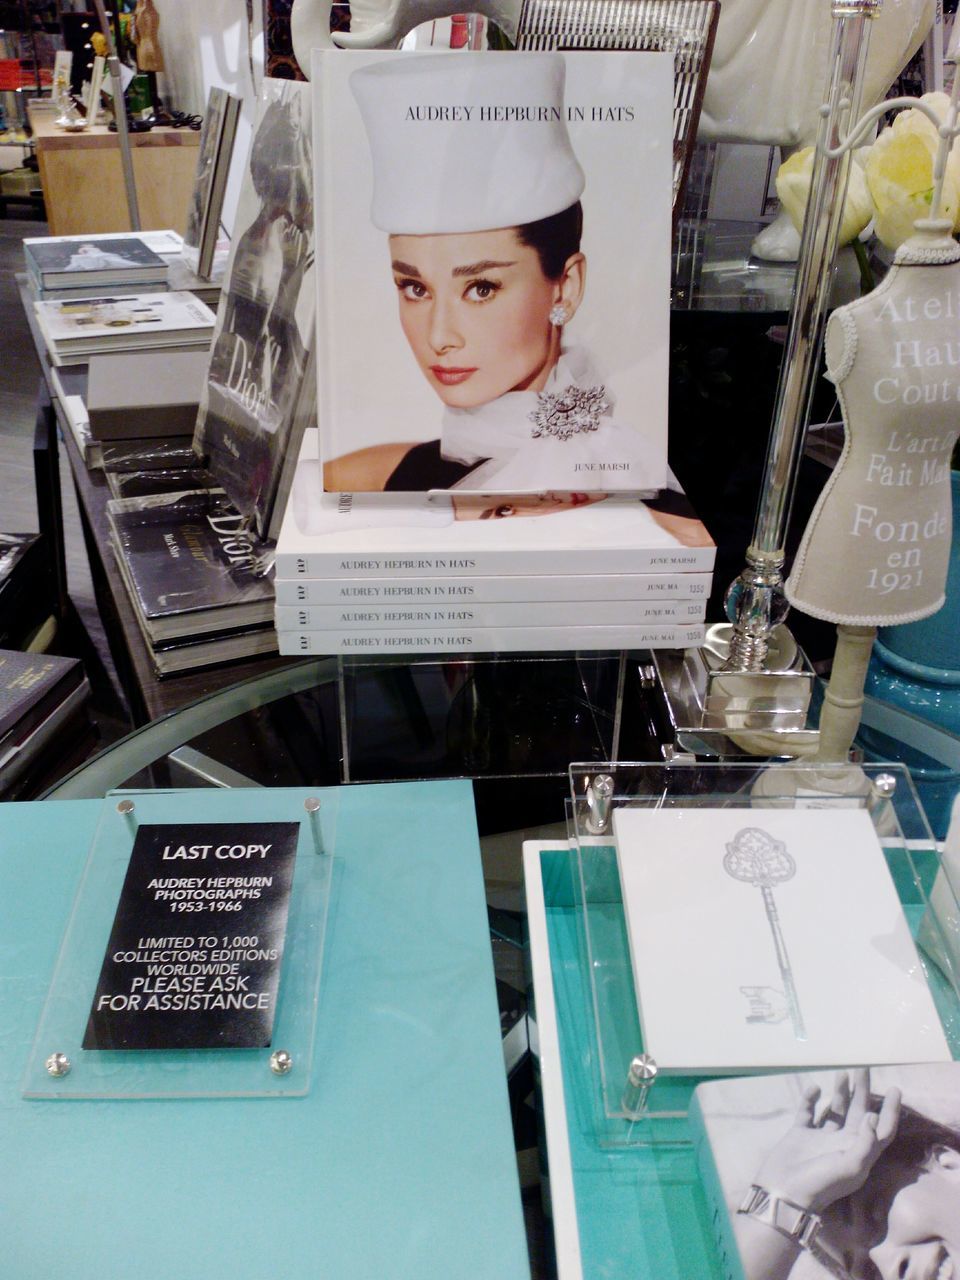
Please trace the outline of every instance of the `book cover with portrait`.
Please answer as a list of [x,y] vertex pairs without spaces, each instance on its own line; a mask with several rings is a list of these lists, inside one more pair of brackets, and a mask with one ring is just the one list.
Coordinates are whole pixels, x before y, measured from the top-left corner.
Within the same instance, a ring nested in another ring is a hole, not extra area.
[[727,1079],[701,1084],[695,1090],[688,1116],[706,1201],[720,1274],[727,1280],[944,1280],[960,1275],[960,1065],[956,1061]]
[[312,365],[315,307],[310,98],[309,84],[268,79],[263,83],[217,316],[208,379],[197,418],[195,446],[240,512],[251,520],[258,537],[275,539],[304,426],[315,417],[315,384]]
[[318,405],[326,490],[351,492],[456,490],[503,494],[560,491],[651,493],[666,483],[672,152],[673,58],[669,54],[632,52],[415,54],[316,52],[313,65],[318,256]]

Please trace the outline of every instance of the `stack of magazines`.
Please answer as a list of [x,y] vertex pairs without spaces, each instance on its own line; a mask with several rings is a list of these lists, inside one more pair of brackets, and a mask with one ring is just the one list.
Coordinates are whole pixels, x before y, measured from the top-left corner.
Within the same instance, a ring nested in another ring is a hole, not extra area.
[[263,548],[245,529],[244,519],[230,504],[222,491],[208,489],[115,500],[108,502],[111,537],[118,567],[158,674],[163,675],[277,651],[276,638],[272,625],[274,593]]
[[276,550],[276,622],[281,654],[493,652],[695,646],[702,643],[715,546],[679,491],[664,491],[653,499],[568,493],[494,499],[482,495],[332,494],[322,492],[315,432],[307,432]]

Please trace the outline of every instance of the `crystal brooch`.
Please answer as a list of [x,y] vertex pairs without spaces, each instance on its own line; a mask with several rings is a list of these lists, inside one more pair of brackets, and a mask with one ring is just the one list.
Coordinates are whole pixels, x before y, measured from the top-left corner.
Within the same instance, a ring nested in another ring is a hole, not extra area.
[[605,398],[605,387],[601,385],[582,387],[571,385],[559,392],[539,392],[537,407],[527,415],[534,424],[532,438],[551,437],[563,441],[575,435],[596,431],[600,425],[600,418],[610,407]]

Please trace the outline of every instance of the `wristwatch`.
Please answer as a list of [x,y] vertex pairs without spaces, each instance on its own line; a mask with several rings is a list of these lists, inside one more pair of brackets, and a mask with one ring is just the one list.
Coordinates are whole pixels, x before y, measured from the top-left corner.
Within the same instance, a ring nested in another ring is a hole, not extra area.
[[800,1249],[810,1250],[814,1244],[822,1226],[821,1218],[811,1211],[754,1183],[746,1193],[738,1209],[738,1213],[743,1214],[767,1225],[795,1243]]

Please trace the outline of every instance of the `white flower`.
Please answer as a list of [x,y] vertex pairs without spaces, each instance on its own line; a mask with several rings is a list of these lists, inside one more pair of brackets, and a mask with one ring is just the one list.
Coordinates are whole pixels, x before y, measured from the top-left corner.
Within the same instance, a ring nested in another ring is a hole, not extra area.
[[[812,180],[814,148],[808,147],[794,153],[780,166],[776,178],[776,190],[781,203],[797,230],[801,231]],[[851,164],[848,184],[838,242],[841,246],[850,243],[864,230],[873,215],[873,208],[862,168],[855,158]]]
[[[940,139],[936,128],[923,112],[911,108],[899,114],[892,125],[883,130],[867,154],[865,166],[867,182],[876,210],[876,233],[887,248],[895,249],[913,234],[913,225],[916,220],[931,217],[934,182],[934,166]],[[939,215],[952,223],[954,230],[960,229],[960,155],[955,145],[948,159]],[[942,121],[946,115],[950,101],[944,93],[926,94],[921,101],[932,107]]]

